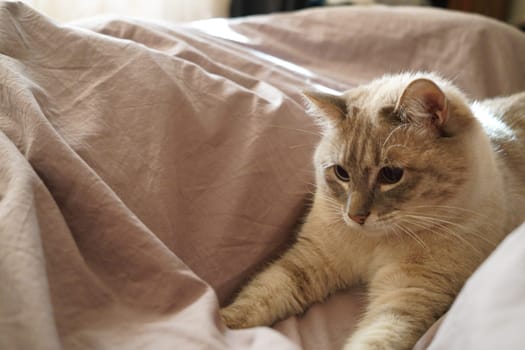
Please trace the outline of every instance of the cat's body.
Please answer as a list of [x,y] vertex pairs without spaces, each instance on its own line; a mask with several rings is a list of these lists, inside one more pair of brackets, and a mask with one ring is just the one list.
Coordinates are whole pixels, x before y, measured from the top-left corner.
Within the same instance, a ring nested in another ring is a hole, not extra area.
[[485,125],[477,120],[463,94],[448,82],[431,74],[419,73],[385,77],[351,90],[340,96],[306,93],[323,127],[323,137],[314,157],[317,187],[312,208],[293,246],[280,258],[257,275],[241,291],[232,304],[220,312],[227,325],[235,329],[270,324],[289,315],[302,313],[310,304],[321,300],[334,291],[362,282],[368,286],[368,307],[356,331],[347,342],[345,349],[409,349],[433,322],[446,311],[467,278],[504,236],[525,219],[525,93],[508,98],[485,101],[472,106]]

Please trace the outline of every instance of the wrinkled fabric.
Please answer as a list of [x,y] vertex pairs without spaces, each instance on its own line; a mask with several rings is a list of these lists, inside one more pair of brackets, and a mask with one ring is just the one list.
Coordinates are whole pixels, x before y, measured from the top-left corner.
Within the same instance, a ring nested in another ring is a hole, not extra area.
[[0,2],[0,349],[339,349],[355,325],[363,305],[363,290],[339,292],[324,303],[313,305],[303,317],[291,317],[275,325],[277,331],[264,327],[239,331],[228,331],[219,321],[218,310],[260,265],[288,247],[305,209],[313,181],[312,156],[320,132],[305,111],[301,90],[341,91],[382,74],[408,70],[436,70],[455,81],[475,98],[510,93],[525,88],[525,37],[516,30],[483,17],[416,8],[356,7],[322,9],[233,20],[218,19],[181,25],[116,18],[101,18],[60,26],[21,3]]
[[467,282],[448,313],[430,345],[429,350],[452,349],[473,349],[486,350],[499,348],[504,349],[521,349],[525,347],[525,338],[523,332],[523,324],[525,320],[525,301],[523,297],[525,290],[525,276],[521,273],[525,268],[525,223],[504,240],[495,251],[480,267]]

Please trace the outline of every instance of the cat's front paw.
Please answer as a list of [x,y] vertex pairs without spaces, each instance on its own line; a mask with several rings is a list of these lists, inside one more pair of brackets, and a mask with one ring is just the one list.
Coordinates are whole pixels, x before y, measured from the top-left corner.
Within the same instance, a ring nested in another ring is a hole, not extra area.
[[223,322],[228,328],[235,329],[247,328],[251,326],[248,322],[248,319],[246,311],[240,308],[235,305],[231,305],[220,310],[220,316]]

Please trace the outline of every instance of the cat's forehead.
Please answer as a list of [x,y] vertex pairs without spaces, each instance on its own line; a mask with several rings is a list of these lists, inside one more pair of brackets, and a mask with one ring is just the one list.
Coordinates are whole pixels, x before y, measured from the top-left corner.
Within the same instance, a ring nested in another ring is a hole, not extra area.
[[361,110],[366,112],[370,115],[376,115],[381,108],[387,105],[395,105],[408,85],[414,80],[424,78],[436,82],[441,89],[448,90],[454,90],[447,81],[436,75],[431,73],[421,72],[415,73],[406,73],[394,75],[386,75],[371,81],[367,84],[361,85],[346,91],[343,95],[349,105],[353,105]]
[[337,155],[340,162],[349,166],[361,168],[372,168],[391,161],[393,156],[399,152],[392,153],[391,144],[401,143],[409,147],[412,143],[413,136],[409,129],[400,127],[402,125],[393,115],[395,106],[388,102],[383,105],[378,105],[374,108],[367,106],[360,108],[356,105],[348,110],[348,116],[338,129],[336,134],[335,144],[338,145]]
[[338,145],[342,160],[349,159],[351,163],[364,163],[368,166],[384,162],[393,159],[407,158],[411,154],[425,150],[433,145],[417,125],[413,127],[400,119],[396,112],[396,106],[408,84],[416,78],[431,78],[437,81],[448,90],[448,85],[432,75],[419,74],[406,74],[395,76],[386,76],[361,86],[346,91],[342,96],[346,100],[347,114],[345,119],[337,129],[331,141],[332,145]]
[[347,115],[344,124],[346,124],[343,131],[345,137],[353,134],[366,132],[365,137],[372,138],[380,138],[389,133],[399,124],[394,118],[394,114],[396,98],[393,94],[385,95],[372,94],[365,92],[356,94],[347,97]]
[[395,84],[386,82],[388,83],[376,83],[363,86],[347,91],[344,95],[344,97],[348,106],[349,117],[361,116],[365,115],[374,122],[382,115],[382,111],[386,108],[393,108],[402,93],[402,86],[398,83]]

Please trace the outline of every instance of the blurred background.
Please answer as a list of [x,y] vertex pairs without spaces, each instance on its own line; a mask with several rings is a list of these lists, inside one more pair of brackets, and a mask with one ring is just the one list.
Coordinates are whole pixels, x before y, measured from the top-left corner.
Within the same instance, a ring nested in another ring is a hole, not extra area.
[[525,0],[382,0],[356,0],[352,1],[344,0],[25,0],[25,2],[58,21],[64,22],[97,15],[110,13],[130,16],[179,22],[184,22],[215,17],[232,17],[293,10],[316,6],[325,6],[363,4],[375,4],[433,6],[463,11],[483,14],[525,29]]

